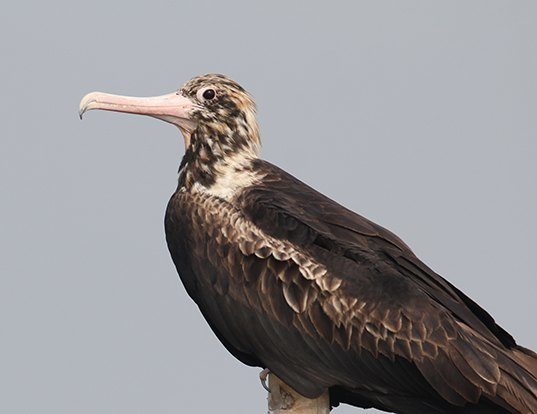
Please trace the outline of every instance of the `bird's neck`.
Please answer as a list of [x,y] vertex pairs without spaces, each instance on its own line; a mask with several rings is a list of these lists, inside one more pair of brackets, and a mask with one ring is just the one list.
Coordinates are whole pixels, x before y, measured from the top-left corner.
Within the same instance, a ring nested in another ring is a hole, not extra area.
[[259,178],[253,168],[253,162],[258,158],[260,146],[257,128],[253,129],[238,128],[228,129],[227,133],[207,128],[199,128],[192,133],[189,146],[186,150],[180,166],[178,187],[180,191],[205,192],[226,199],[230,199],[241,189],[252,184]]

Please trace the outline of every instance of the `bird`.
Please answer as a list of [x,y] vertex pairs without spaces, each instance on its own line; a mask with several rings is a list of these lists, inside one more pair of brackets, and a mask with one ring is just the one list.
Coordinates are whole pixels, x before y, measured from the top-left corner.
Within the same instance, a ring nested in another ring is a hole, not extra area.
[[244,88],[225,75],[209,74],[195,77],[170,94],[143,99],[96,92],[86,95],[80,103],[79,116],[90,110],[104,110],[147,115],[176,125],[184,138],[185,152],[179,167],[177,188],[169,201],[164,220],[167,245],[185,290],[197,305],[209,326],[228,351],[242,363],[270,371],[302,396],[314,399],[328,390],[332,407],[344,404],[404,414],[425,413],[537,413],[537,354],[521,346],[477,303],[419,259],[405,242],[388,230],[341,205],[276,166],[260,158],[260,136],[254,99]]

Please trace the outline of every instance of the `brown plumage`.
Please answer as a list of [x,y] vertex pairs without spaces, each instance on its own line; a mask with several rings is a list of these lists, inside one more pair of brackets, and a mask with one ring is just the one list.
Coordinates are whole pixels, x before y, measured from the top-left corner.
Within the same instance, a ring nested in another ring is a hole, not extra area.
[[[268,368],[305,397],[315,397],[329,388],[332,404],[346,403],[401,413],[537,413],[537,355],[517,345],[511,336],[482,308],[419,260],[397,236],[324,196],[278,168],[258,158],[259,139],[253,101],[239,85],[220,75],[208,75],[191,80],[178,93],[181,112],[145,110],[149,114],[178,125],[185,136],[186,151],[180,170],[178,189],[169,202],[165,219],[166,235],[170,253],[188,293],[197,304],[216,335],[232,354],[246,364]],[[91,94],[81,103],[81,111],[98,108],[127,111],[107,95]]]

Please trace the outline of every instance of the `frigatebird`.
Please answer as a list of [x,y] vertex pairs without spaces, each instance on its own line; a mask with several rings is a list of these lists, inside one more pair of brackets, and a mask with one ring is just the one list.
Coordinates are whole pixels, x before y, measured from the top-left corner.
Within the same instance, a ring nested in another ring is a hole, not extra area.
[[165,215],[166,240],[174,263],[186,290],[224,346],[244,364],[268,369],[306,398],[315,398],[328,389],[332,406],[342,403],[400,413],[537,413],[537,354],[518,344],[483,308],[421,261],[401,239],[389,231],[333,201],[277,167],[259,158],[260,140],[254,101],[240,85],[223,75],[211,74],[192,79],[177,91],[160,97],[134,98],[96,92],[86,95],[80,103],[80,116],[88,110],[97,109],[148,115],[178,126],[185,140],[185,153],[180,165],[177,190],[171,197]]

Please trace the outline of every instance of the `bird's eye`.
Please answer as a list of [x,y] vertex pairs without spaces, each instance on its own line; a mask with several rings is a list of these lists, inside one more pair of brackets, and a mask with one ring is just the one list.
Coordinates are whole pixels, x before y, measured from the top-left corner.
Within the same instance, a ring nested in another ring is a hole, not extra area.
[[202,95],[205,100],[210,100],[214,98],[216,94],[214,89],[206,89],[203,93]]

